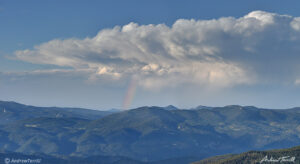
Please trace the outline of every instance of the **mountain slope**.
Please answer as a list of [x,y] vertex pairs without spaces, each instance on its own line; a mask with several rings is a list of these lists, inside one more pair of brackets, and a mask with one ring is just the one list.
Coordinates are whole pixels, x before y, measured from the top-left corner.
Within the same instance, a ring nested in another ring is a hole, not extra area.
[[[264,151],[251,151],[239,154],[231,154],[213,157],[202,160],[197,162],[193,162],[193,164],[222,164],[243,163],[293,163],[300,163],[300,146],[299,146],[287,149],[283,149]],[[273,162],[270,161],[273,160]]]
[[47,107],[38,107],[25,105],[14,102],[12,102],[0,101],[0,125],[11,123],[15,121],[20,120],[31,118],[44,117],[52,117],[56,118],[61,117],[74,117],[88,119],[97,119],[115,112],[112,111],[100,111],[87,109],[77,108],[69,108]]
[[[116,156],[92,156],[84,158],[73,157],[69,157],[61,158],[45,155],[43,154],[27,155],[19,153],[7,152],[0,152],[0,163],[8,164],[11,163],[32,163],[53,164],[100,164],[98,163],[107,164],[143,164],[144,162],[139,161],[124,157]],[[23,162],[19,161],[17,160],[23,160]]]
[[[187,163],[192,160],[199,160],[211,156],[230,153],[239,153],[251,150],[261,150],[290,147],[300,144],[300,113],[298,108],[283,110],[260,109],[255,107],[234,105],[222,107],[202,107],[198,109],[188,110],[182,110],[172,107],[144,107],[116,113],[105,116],[98,119],[87,119],[80,115],[66,113],[66,117],[56,117],[51,113],[48,115],[39,111],[34,117],[25,117],[22,119],[16,119],[0,126],[0,148],[3,150],[28,154],[42,153],[59,157],[74,156],[83,158],[90,156],[122,156],[143,161],[172,161],[172,159],[180,159],[178,163]],[[31,111],[33,108],[25,108],[20,112]],[[32,116],[35,112],[29,112]],[[11,107],[10,110],[16,110]]]
[[[220,108],[193,110],[176,110],[168,111],[158,107],[144,107],[108,116],[90,123],[81,139],[79,143],[79,148],[84,148],[84,152],[93,153],[107,153],[109,154],[117,152],[121,155],[132,157],[137,157],[144,160],[158,160],[162,157],[169,158],[189,156],[205,157],[211,154],[221,154],[229,152],[236,153],[252,149],[256,149],[261,150],[266,149],[287,147],[296,145],[300,142],[298,134],[294,129],[299,129],[299,122],[300,115],[295,112],[287,110],[274,110],[260,109],[253,107],[227,106]],[[92,136],[102,138],[98,147],[94,145],[89,148],[88,136]],[[101,146],[108,146],[109,148],[104,148]],[[98,152],[94,152],[95,148]]]

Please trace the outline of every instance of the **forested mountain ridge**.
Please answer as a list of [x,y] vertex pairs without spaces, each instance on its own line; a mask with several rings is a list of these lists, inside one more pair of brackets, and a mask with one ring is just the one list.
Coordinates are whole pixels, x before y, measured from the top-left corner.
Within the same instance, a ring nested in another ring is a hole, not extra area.
[[[121,156],[140,161],[159,161],[170,160],[175,158],[180,159],[181,163],[186,163],[217,155],[232,153],[239,153],[251,150],[260,150],[284,148],[300,145],[300,109],[296,108],[281,110],[262,109],[250,106],[242,106],[234,105],[222,107],[206,107],[202,106],[192,109],[178,109],[172,106],[164,107],[144,107],[102,115],[100,110],[99,115],[95,118],[86,113],[81,113],[65,110],[65,108],[41,108],[29,106],[24,106],[21,104],[4,106],[0,103],[0,119],[8,119],[0,127],[0,148],[4,151],[18,152],[26,154],[30,154],[41,153],[58,157],[77,157],[84,158],[90,156]],[[56,116],[57,113],[63,113],[61,117]],[[6,114],[10,112],[14,114]]]
[[251,151],[239,154],[232,154],[217,156],[205,159],[197,162],[193,162],[192,164],[228,164],[247,163],[251,164],[266,163],[300,163],[300,146],[295,147],[286,149],[279,149],[264,151]]

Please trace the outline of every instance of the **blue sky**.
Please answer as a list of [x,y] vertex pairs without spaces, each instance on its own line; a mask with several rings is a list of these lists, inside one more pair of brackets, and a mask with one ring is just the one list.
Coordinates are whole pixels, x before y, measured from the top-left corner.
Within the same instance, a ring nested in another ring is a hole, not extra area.
[[143,0],[131,0],[127,1],[107,0],[91,0],[88,2],[81,0],[65,0],[61,1],[45,0],[41,1],[35,0],[28,0],[24,1],[16,0],[0,0],[0,9],[1,29],[0,33],[1,39],[1,53],[11,53],[17,49],[30,48],[37,44],[51,40],[55,38],[67,38],[74,37],[83,38],[89,36],[93,36],[100,30],[104,28],[110,28],[119,25],[124,25],[130,22],[135,22],[141,24],[155,24],[164,23],[171,26],[176,20],[181,18],[192,19],[211,19],[228,16],[239,17],[244,15],[254,10],[260,10],[282,14],[286,14],[299,17],[300,13],[296,6],[300,4],[300,2],[295,0],[290,0],[284,3],[280,0],[257,0],[249,1],[231,0],[227,1],[213,0],[208,1],[190,0],[184,2],[180,0],[153,0],[149,1]]
[[[0,0],[0,18],[1,22],[0,33],[0,99],[16,101],[28,104],[46,106],[75,106],[99,109],[124,108],[124,101],[128,101],[126,108],[147,105],[158,105],[162,106],[172,104],[181,107],[193,107],[199,105],[219,106],[232,104],[251,105],[272,108],[282,108],[298,106],[300,75],[297,70],[298,54],[298,23],[295,18],[300,16],[300,11],[295,7],[300,5],[300,1],[264,0],[243,1],[239,0],[219,1],[215,0],[205,1],[154,0],[150,1],[133,0],[123,1],[109,0],[105,1],[53,0],[18,0]],[[178,28],[183,27],[196,31],[197,37],[198,41],[205,37],[204,41],[197,44],[185,37],[190,35],[188,30],[186,36],[175,30],[175,21]],[[197,46],[189,49],[196,56],[178,57],[180,50],[190,46]],[[250,26],[241,34],[235,27],[241,21]],[[140,57],[134,47],[143,46],[147,44],[144,57]],[[164,48],[174,44],[176,49],[165,54],[158,43],[163,43]],[[133,47],[127,47],[117,40],[128,37]],[[226,35],[227,39],[221,34],[217,36],[203,32],[197,32],[197,28],[212,33],[218,33],[221,29]],[[264,16],[270,16],[274,22],[266,27],[263,21]],[[131,96],[129,91],[131,82],[136,80],[135,92]],[[146,36],[146,41],[134,33],[147,34],[147,30],[155,34]],[[74,52],[68,49],[75,44],[84,47]],[[259,22],[252,20],[238,20],[247,15],[252,18],[256,17]],[[206,20],[211,21],[219,21],[212,25],[204,25],[200,22]],[[166,55],[177,55],[177,59],[173,61],[166,59]],[[162,38],[165,33],[171,33],[170,40]],[[274,24],[285,24],[291,25],[289,29]],[[243,35],[253,29],[258,30],[248,35]],[[265,13],[247,14],[259,10]],[[155,27],[142,27],[153,23]],[[109,42],[98,41],[105,37]],[[132,97],[132,101],[126,99],[126,95]],[[175,45],[173,37],[178,35]],[[228,40],[228,44],[217,43]],[[227,18],[222,24],[221,17]],[[119,26],[119,30],[113,30],[115,26]],[[107,29],[111,36],[106,33],[103,29]],[[245,46],[243,50],[235,47]],[[290,40],[281,40],[287,36]],[[131,35],[128,30],[135,30]],[[115,51],[114,46],[121,47]],[[128,31],[122,30],[125,25]],[[282,16],[287,15],[292,18],[286,18]],[[193,65],[192,69],[186,65]],[[85,37],[91,40],[84,41]],[[126,56],[129,52],[132,56]],[[128,69],[136,67],[136,70]],[[193,24],[192,19],[197,22]],[[152,56],[157,53],[157,57]]]

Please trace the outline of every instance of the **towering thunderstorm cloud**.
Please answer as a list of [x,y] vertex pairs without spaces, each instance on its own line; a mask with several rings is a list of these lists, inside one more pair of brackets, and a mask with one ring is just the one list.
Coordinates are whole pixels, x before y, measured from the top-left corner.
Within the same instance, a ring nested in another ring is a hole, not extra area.
[[[181,84],[188,84],[218,87],[226,87],[234,85],[246,85],[271,81],[280,83],[287,82],[295,84],[299,84],[300,71],[298,62],[300,58],[300,17],[294,17],[259,11],[254,11],[240,18],[226,17],[209,20],[193,20],[178,19],[171,27],[161,24],[139,25],[135,23],[130,23],[121,27],[117,26],[111,29],[103,29],[95,36],[91,38],[79,39],[72,38],[63,40],[57,39],[36,46],[32,49],[20,50],[15,52],[17,59],[28,62],[40,64],[47,64],[70,67],[72,72],[88,74],[89,80],[94,81],[103,79],[115,82],[125,79],[135,78],[140,86],[147,88],[159,88],[167,86],[171,87]],[[54,70],[69,73],[69,70]]]

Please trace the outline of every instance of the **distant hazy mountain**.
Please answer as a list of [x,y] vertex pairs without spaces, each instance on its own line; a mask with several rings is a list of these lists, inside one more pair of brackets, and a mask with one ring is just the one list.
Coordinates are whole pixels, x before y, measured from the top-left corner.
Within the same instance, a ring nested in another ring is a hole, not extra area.
[[50,117],[57,118],[74,117],[88,119],[98,119],[109,114],[117,112],[118,111],[102,111],[86,109],[78,108],[69,108],[47,107],[37,107],[25,105],[14,102],[12,102],[0,101],[0,125],[10,123],[15,121],[20,120],[31,118],[42,117]]
[[[84,114],[72,111],[68,111],[63,108],[42,108],[18,105],[12,106],[5,106],[5,111],[0,114],[0,118],[8,118],[8,120],[0,126],[0,149],[8,151],[17,152],[28,154],[41,153],[58,157],[71,156],[75,156],[83,158],[90,156],[121,156],[140,161],[158,161],[161,163],[187,163],[212,156],[231,153],[239,153],[251,150],[262,150],[278,148],[283,148],[300,145],[300,109],[296,108],[284,110],[279,110],[261,109],[249,106],[244,107],[235,105],[215,108],[211,107],[202,107],[198,109],[190,110],[179,110],[175,107],[143,107],[107,115],[99,113],[98,119],[84,112]],[[14,117],[5,117],[7,111],[13,111]],[[56,117],[55,112],[62,113],[63,117]],[[0,111],[4,108],[0,104]]]
[[296,147],[295,147],[287,149],[280,149],[265,151],[251,151],[239,154],[231,154],[212,157],[196,162],[191,163],[193,164],[234,164],[241,163],[239,164],[246,163],[266,163],[264,164],[271,163],[300,163],[300,146]]
[[170,105],[163,108],[166,110],[178,110],[178,108],[172,105]]
[[192,108],[192,110],[196,110],[207,109],[212,109],[214,107],[211,107],[199,105],[200,106],[195,107],[197,108]]

